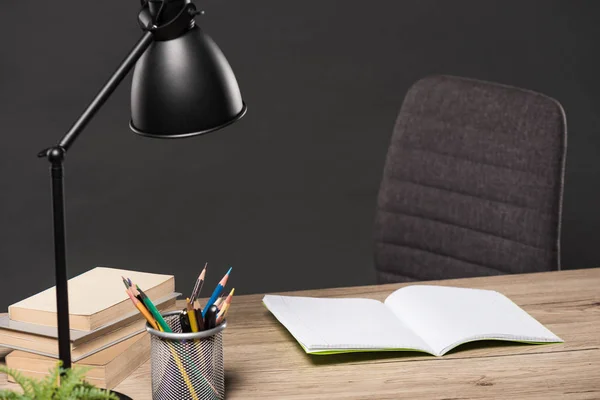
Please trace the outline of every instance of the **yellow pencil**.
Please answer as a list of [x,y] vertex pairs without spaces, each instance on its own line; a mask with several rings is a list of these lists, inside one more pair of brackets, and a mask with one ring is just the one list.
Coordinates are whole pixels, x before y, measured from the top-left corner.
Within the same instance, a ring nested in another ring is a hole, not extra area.
[[[173,356],[175,362],[178,368],[182,374],[184,381],[188,387],[193,400],[198,400],[198,397],[195,391],[192,383],[186,372],[184,367],[178,355],[174,349],[169,344],[169,348]],[[205,380],[213,389],[215,393],[218,393],[210,383],[205,379]]]
[[225,317],[229,309],[230,305],[231,304],[225,304],[222,309],[217,316],[216,322],[216,326],[217,325],[221,324]]
[[187,313],[190,322],[190,326],[192,330],[192,332],[198,332],[198,326],[196,318],[194,309],[192,303],[190,303],[190,299],[188,298],[186,299]]
[[218,314],[217,317],[216,321],[216,325],[218,325],[222,322],[226,315],[230,307],[235,290],[235,288],[233,288],[223,303],[221,309]]
[[235,288],[233,288],[225,300],[222,305],[222,309],[223,308],[226,306],[228,308],[232,301],[232,298],[234,294],[235,290]]

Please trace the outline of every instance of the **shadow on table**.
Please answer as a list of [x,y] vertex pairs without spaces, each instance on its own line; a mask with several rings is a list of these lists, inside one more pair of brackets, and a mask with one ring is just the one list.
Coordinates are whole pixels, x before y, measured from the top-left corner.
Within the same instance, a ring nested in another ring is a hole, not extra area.
[[[447,353],[442,357],[433,356],[427,353],[411,351],[395,351],[348,353],[328,355],[312,355],[306,354],[310,361],[314,365],[322,365],[365,362],[398,362],[427,361],[438,360],[446,358],[459,358],[487,356],[498,356],[515,354],[515,350],[524,347],[533,347],[544,346],[524,343],[491,340],[485,341],[471,342],[460,346]],[[495,351],[491,354],[482,350],[491,350],[505,348],[505,352],[499,351]]]
[[512,354],[515,348],[524,347],[533,347],[544,346],[542,345],[530,344],[526,343],[505,341],[495,340],[485,340],[481,341],[476,341],[467,343],[459,346],[451,350],[443,356],[454,355],[459,355],[462,353],[475,350],[487,349],[504,348],[511,349],[507,351]]
[[225,370],[225,392],[226,394],[231,391],[234,391],[240,387],[241,381],[241,380],[238,373]]
[[419,360],[433,357],[430,355],[425,353],[413,351],[381,351],[377,352],[364,352],[346,353],[326,355],[316,355],[306,354],[310,361],[314,366],[350,363],[373,362],[410,361]]

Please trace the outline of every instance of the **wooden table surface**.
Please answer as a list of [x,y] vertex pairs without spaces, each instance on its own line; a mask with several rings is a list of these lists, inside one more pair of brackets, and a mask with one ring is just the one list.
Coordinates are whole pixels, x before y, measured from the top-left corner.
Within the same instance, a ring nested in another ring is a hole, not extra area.
[[[261,304],[262,295],[235,296],[224,337],[227,399],[409,399],[565,399],[600,399],[600,268],[593,269],[427,282],[433,284],[498,290],[510,298],[564,340],[563,344],[529,345],[492,342],[466,344],[440,358],[418,353],[367,353],[321,356],[308,356],[292,337]],[[326,297],[362,297],[382,300],[403,284],[384,285],[292,292],[296,295]],[[115,388],[137,400],[151,399],[150,366],[147,362]],[[0,375],[0,388],[15,387]]]

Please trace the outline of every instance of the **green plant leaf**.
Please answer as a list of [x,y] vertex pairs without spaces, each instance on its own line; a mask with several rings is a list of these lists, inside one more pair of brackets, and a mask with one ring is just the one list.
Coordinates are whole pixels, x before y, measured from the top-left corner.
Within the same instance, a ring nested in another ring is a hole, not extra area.
[[4,373],[12,377],[18,385],[22,388],[23,392],[23,396],[29,397],[30,398],[34,398],[34,391],[33,387],[35,383],[35,381],[23,375],[18,371],[13,369],[7,368],[6,366],[0,365],[0,373]]
[[7,390],[0,390],[0,400],[119,400],[117,396],[105,390],[98,388],[83,380],[88,368],[77,367],[66,370],[61,378],[62,367],[60,361],[55,367],[49,370],[49,376],[41,380],[34,379],[23,376],[19,371],[7,368],[4,366],[0,365],[0,371],[13,377],[16,383],[20,385],[24,392],[23,394]]

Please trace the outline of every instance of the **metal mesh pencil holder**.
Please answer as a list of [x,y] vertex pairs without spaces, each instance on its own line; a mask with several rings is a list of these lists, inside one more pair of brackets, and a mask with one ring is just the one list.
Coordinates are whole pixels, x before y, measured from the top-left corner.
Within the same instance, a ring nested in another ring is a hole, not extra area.
[[226,320],[214,329],[193,333],[183,333],[179,319],[180,311],[176,311],[163,314],[165,321],[172,329],[173,333],[157,331],[147,324],[146,329],[151,335],[151,368],[152,396],[153,400],[180,400],[184,399],[199,400],[221,400],[225,398],[223,345],[222,332],[226,325]]

